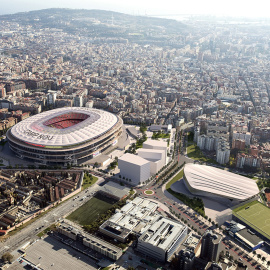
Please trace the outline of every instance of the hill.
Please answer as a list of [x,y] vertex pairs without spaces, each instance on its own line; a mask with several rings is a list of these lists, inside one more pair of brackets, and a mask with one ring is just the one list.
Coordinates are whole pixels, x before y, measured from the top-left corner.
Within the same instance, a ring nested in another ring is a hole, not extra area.
[[68,33],[82,36],[95,37],[119,37],[131,40],[158,40],[162,38],[168,38],[169,36],[180,35],[187,31],[187,26],[180,22],[175,20],[142,16],[135,16],[116,12],[100,10],[68,9],[60,9],[55,8],[51,9],[47,9],[0,16],[0,21],[9,21],[16,22],[22,25],[30,25],[35,29],[56,28]]

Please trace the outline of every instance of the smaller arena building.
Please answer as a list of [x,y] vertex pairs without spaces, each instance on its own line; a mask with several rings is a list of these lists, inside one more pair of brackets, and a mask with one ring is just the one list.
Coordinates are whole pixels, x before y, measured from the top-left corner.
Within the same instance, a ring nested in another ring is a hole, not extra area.
[[220,199],[224,198],[237,202],[245,201],[259,193],[259,190],[255,181],[249,178],[210,166],[194,164],[186,164],[184,170],[184,182],[189,191],[193,194],[213,198]]

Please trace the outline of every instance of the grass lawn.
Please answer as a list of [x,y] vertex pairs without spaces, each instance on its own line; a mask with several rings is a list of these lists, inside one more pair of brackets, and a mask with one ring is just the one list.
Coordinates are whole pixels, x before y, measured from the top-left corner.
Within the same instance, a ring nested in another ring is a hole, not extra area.
[[91,176],[84,174],[84,177],[82,186],[82,190],[83,190],[91,186],[96,183],[96,182],[98,179],[99,178],[92,175]]
[[168,133],[164,133],[154,132],[152,136],[152,139],[157,139],[161,138],[165,139],[166,138],[170,138],[170,135],[172,134]]
[[166,189],[169,189],[173,183],[174,183],[179,180],[183,177],[183,168],[171,181],[166,184]]
[[169,188],[170,189],[167,189],[168,192],[178,199],[191,208],[198,213],[203,216],[205,216],[204,205],[203,200],[197,197],[195,197],[191,198],[184,194],[180,193],[174,191]]
[[253,201],[235,209],[234,208],[233,214],[241,220],[242,220],[249,225],[259,232],[267,237],[270,237],[270,209],[261,203],[257,201]]
[[53,224],[41,232],[36,235],[41,238],[43,236],[48,233],[48,232],[52,230],[55,231],[56,230],[56,226],[57,225]]
[[155,193],[151,190],[149,190],[145,191],[146,194],[150,194],[148,195]]
[[87,225],[91,223],[97,219],[99,215],[101,215],[111,208],[115,201],[111,200],[98,194],[96,196],[92,198],[87,202],[83,205],[70,214],[67,218],[68,219],[72,221],[76,222],[83,226],[83,225]]
[[171,185],[182,178],[184,173],[184,172],[183,168],[176,176],[172,178],[172,180],[167,183],[166,186],[166,190],[176,198],[183,202],[183,203],[187,205],[197,212],[201,215],[204,216],[205,214],[204,209],[204,205],[202,200],[196,197],[190,198],[184,194],[176,192],[171,189]]
[[187,153],[188,157],[191,158],[195,160],[200,160],[198,161],[209,163],[218,164],[215,160],[205,157],[200,149],[196,144],[192,142],[188,142]]

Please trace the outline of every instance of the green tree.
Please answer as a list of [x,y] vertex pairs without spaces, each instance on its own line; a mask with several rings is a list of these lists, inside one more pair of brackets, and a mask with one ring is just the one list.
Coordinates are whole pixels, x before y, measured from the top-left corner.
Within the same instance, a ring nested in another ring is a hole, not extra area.
[[10,264],[12,262],[13,256],[11,253],[7,252],[3,254],[1,258],[4,262],[7,262],[7,260]]

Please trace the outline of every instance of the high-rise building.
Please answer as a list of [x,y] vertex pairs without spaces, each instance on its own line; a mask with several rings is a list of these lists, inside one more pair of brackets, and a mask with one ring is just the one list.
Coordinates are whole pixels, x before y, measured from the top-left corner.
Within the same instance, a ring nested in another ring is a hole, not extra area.
[[203,134],[204,135],[199,135],[197,141],[197,146],[202,150],[206,149],[205,148],[205,144],[207,136]]
[[201,251],[200,257],[205,260],[207,261],[216,262],[218,261],[220,250],[221,245],[221,241],[222,237],[219,235],[210,230],[209,230],[207,231],[206,231],[202,238]]
[[49,92],[51,93],[47,94],[47,104],[50,105],[56,106],[55,105],[57,95],[56,92]]
[[216,151],[216,158],[217,162],[221,164],[225,164],[229,162],[230,154],[230,146],[228,142],[226,141],[219,140],[218,143],[218,145]]
[[192,250],[186,249],[180,251],[178,256],[179,262],[179,270],[193,270],[193,266],[195,258],[195,254]]
[[0,84],[0,97],[3,98],[6,96],[6,92],[5,85],[4,84]]
[[80,95],[76,95],[73,100],[74,100],[73,107],[82,107],[83,105],[83,97]]

